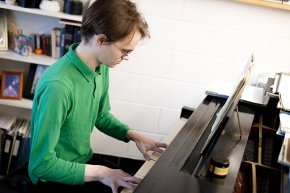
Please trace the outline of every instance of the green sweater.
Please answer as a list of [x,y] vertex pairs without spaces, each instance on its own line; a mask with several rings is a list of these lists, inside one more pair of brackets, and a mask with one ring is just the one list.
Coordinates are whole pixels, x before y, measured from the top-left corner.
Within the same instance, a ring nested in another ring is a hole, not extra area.
[[94,126],[95,126],[102,132],[117,139],[127,142],[126,138],[126,134],[129,128],[116,119],[113,115],[109,113],[110,107],[108,92],[109,80],[109,74],[108,67],[102,64],[93,72],[73,51],[77,44],[73,44],[70,48],[67,54],[46,70],[40,79],[38,83],[34,98],[32,111],[31,124],[31,153],[29,163],[29,174],[32,181],[35,185],[39,180],[44,181],[50,181],[68,184],[84,184],[85,163],[92,157],[92,150],[90,146],[90,135]]

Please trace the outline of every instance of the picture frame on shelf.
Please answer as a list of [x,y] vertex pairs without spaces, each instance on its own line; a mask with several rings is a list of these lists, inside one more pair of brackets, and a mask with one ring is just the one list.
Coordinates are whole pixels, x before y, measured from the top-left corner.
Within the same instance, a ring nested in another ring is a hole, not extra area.
[[7,71],[2,71],[1,86],[1,92],[0,94],[1,98],[8,99],[16,99],[20,100],[22,98],[23,80],[23,72]]
[[32,100],[34,96],[35,90],[39,79],[44,72],[49,66],[44,65],[36,64],[31,63],[30,66],[29,71],[25,88],[24,95],[25,98],[30,99]]
[[4,9],[0,9],[0,50],[8,50],[8,37],[7,22],[7,18],[6,13]]

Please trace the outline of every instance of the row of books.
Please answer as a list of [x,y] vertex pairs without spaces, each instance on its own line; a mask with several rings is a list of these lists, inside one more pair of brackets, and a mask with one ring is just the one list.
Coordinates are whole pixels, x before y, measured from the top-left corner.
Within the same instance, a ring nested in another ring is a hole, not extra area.
[[28,161],[30,152],[30,131],[29,127],[30,125],[30,121],[25,119],[17,118],[14,116],[5,115],[1,114],[0,117],[1,118],[0,123],[4,121],[11,123],[11,120],[15,119],[15,120],[9,129],[7,126],[7,124],[3,126],[0,125],[0,163],[0,175],[6,175],[10,172],[14,170],[23,166]]
[[[68,51],[69,47],[72,43],[79,42],[81,41],[81,36],[80,27],[68,25],[67,25],[63,28],[53,28],[51,32],[51,34],[33,34],[31,37],[31,43],[32,49],[35,53],[42,54],[53,57],[53,58],[58,59],[61,57]],[[38,51],[41,50],[40,52]]]

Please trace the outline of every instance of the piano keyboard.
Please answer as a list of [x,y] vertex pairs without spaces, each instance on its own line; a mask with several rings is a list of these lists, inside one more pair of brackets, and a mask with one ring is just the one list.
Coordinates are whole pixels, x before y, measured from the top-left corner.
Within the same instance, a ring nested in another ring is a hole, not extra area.
[[[150,156],[151,160],[145,162],[142,166],[137,172],[134,176],[138,178],[143,179],[156,162],[159,158],[161,154],[157,152],[153,152]],[[189,119],[183,118],[182,117],[173,130],[161,141],[169,145],[178,133],[188,120]],[[127,189],[122,189],[124,190],[120,192],[122,193],[132,193],[132,191]]]

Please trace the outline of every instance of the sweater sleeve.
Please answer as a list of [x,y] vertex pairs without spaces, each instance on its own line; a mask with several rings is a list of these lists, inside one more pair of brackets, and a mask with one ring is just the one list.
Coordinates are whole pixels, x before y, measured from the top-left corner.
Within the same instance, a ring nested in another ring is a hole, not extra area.
[[54,150],[59,139],[60,133],[60,129],[66,117],[69,107],[69,93],[65,86],[60,83],[54,82],[53,81],[47,83],[40,88],[38,93],[36,93],[32,110],[31,131],[31,153],[29,163],[29,174],[34,184],[36,184],[38,180],[56,182],[68,184],[84,184],[84,178],[85,164],[78,163],[64,160],[59,158]]

